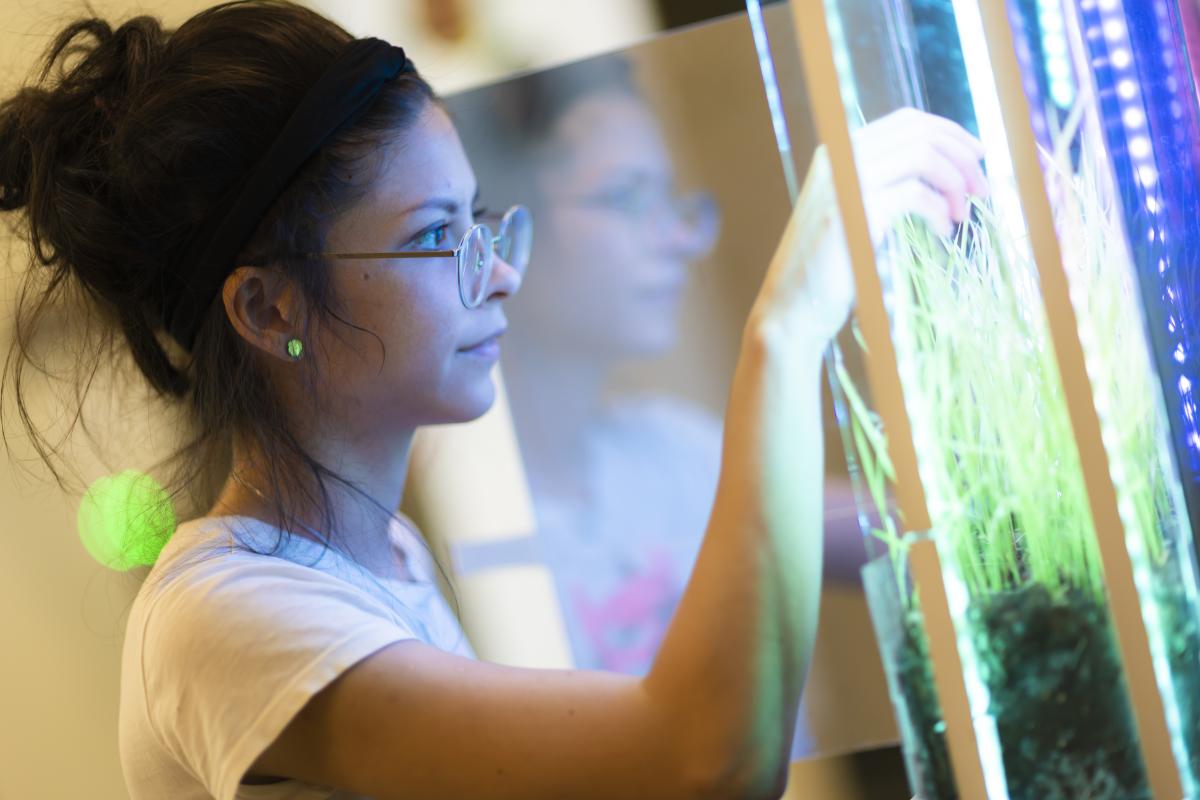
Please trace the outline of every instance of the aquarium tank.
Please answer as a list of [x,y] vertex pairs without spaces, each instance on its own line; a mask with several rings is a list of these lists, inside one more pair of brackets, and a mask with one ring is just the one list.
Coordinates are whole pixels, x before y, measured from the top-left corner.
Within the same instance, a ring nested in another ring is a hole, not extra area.
[[[933,537],[941,554],[989,797],[1138,799],[1152,796],[1108,606],[1096,534],[994,86],[990,84],[980,11],[974,0],[823,0],[843,107],[852,130],[908,105],[950,118],[984,140],[991,194],[950,237],[940,237],[913,217],[896,226],[875,256],[931,530],[910,532],[890,511],[889,490],[896,479],[881,418],[844,363],[864,356],[847,336],[829,366],[844,406],[843,434],[863,487],[869,551],[880,554],[864,571],[864,583],[881,647],[914,790],[927,799],[957,797],[920,619],[920,600],[906,571],[906,550],[915,534]],[[1198,647],[1195,548],[1190,523],[1200,438],[1194,433],[1188,334],[1190,227],[1197,224],[1195,92],[1180,14],[1168,3],[1109,0],[1009,0],[1008,16],[1087,367],[1181,784],[1189,798],[1196,793]]]

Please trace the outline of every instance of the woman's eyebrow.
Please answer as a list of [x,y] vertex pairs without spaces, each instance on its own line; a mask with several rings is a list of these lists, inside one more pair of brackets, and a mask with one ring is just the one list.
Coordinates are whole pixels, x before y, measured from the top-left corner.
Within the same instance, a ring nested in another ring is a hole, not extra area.
[[[432,197],[425,200],[418,204],[405,209],[400,212],[401,215],[407,215],[419,211],[430,209],[440,209],[451,215],[456,214],[460,207],[459,203],[456,199],[447,197]],[[478,187],[473,194],[472,206],[478,204],[481,194],[480,190]]]

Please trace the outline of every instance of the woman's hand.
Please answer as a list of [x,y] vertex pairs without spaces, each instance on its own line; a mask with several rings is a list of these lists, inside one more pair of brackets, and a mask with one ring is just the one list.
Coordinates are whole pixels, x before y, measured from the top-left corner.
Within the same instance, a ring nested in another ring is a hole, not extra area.
[[[877,248],[894,225],[907,214],[918,214],[942,235],[948,235],[968,214],[968,196],[986,196],[987,183],[979,164],[983,154],[982,143],[952,121],[907,107],[875,121],[853,133],[853,146],[873,244]],[[821,351],[843,325],[854,299],[854,283],[825,147],[821,146],[816,152],[805,183],[765,277],[747,325],[757,335],[780,335],[795,346],[806,342]]]

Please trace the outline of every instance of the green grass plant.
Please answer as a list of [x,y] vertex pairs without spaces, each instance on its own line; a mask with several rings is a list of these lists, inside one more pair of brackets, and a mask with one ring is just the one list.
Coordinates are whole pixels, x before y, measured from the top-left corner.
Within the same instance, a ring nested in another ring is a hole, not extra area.
[[[987,201],[972,201],[970,218],[950,237],[940,237],[914,216],[897,225],[879,259],[901,381],[932,525],[973,598],[1036,583],[1043,585],[1056,597],[1073,588],[1103,600],[1103,579],[1089,505],[1030,247],[1012,234]],[[1173,519],[1163,415],[1159,407],[1119,214],[1113,209],[1112,191],[1088,157],[1097,151],[1086,142],[1078,165],[1073,165],[1070,144],[1080,136],[1081,105],[1056,136],[1054,152],[1042,154],[1064,259],[1127,533],[1153,562],[1164,558],[1163,521]],[[887,483],[896,479],[881,422],[861,396],[841,362],[834,365],[849,408],[849,437],[863,479],[883,523],[871,533],[888,547],[901,575],[904,541],[887,510]]]

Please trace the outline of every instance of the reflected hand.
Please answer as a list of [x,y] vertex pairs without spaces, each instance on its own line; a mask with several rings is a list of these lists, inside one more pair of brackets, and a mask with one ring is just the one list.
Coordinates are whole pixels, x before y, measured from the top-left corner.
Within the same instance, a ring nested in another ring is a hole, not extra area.
[[[908,213],[923,217],[938,234],[947,235],[967,217],[969,195],[986,196],[988,187],[979,162],[983,154],[982,143],[952,121],[912,109],[901,109],[853,132],[853,147],[873,246],[880,246],[889,230]],[[823,146],[817,150],[799,198],[763,282],[748,323],[761,332],[764,326],[794,342],[806,340],[822,350],[845,322],[854,300],[854,282],[836,200],[827,152]]]

